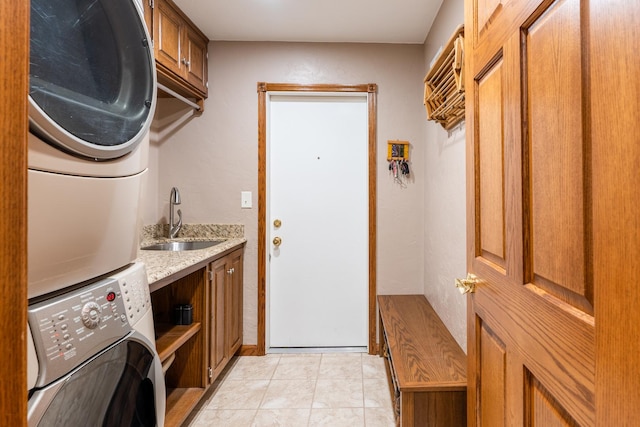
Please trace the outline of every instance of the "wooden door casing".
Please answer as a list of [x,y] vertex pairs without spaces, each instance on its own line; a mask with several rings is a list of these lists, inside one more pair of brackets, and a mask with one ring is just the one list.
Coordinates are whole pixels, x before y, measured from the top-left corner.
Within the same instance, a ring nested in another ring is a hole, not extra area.
[[376,339],[377,316],[376,303],[376,253],[377,243],[376,220],[377,216],[376,181],[377,107],[377,84],[355,85],[312,84],[287,84],[258,82],[257,86],[258,98],[258,207],[258,295],[257,344],[256,355],[266,355],[266,247],[266,169],[267,135],[266,129],[267,117],[267,91],[318,92],[368,92],[368,111],[369,123],[368,128],[369,150],[368,154],[369,174],[369,302],[369,354],[375,354],[377,346]]
[[590,60],[584,49],[588,18],[587,3],[579,0],[536,1],[512,0],[470,0],[465,6],[467,89],[468,270],[480,278],[477,292],[468,299],[469,425],[487,426],[516,425],[595,425],[595,330],[591,198],[593,174],[590,161],[588,73],[584,71]]
[[0,288],[3,297],[0,306],[0,335],[6,354],[0,366],[0,373],[3,383],[0,389],[0,425],[20,427],[27,425],[27,272],[27,153],[28,107],[27,99],[29,72],[29,2],[2,1],[0,5],[0,51],[4,54],[0,64],[0,141],[0,179],[2,188],[0,229],[5,243],[0,246]]

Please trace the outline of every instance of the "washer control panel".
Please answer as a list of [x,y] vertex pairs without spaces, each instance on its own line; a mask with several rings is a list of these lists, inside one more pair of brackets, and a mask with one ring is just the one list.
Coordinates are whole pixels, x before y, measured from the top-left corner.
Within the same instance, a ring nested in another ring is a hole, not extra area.
[[39,365],[39,371],[36,386],[46,385],[70,371],[89,358],[130,333],[132,329],[128,320],[121,290],[118,281],[110,277],[71,292],[28,306],[28,320],[32,332]]
[[132,327],[143,317],[145,313],[151,309],[151,298],[147,278],[146,269],[144,263],[135,263],[126,270],[109,277],[118,281],[122,295],[128,321]]

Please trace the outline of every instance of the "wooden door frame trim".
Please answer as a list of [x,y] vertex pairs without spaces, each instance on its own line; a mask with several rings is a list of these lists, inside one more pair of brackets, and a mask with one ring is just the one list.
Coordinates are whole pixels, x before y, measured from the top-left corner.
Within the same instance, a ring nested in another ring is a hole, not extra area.
[[258,98],[258,244],[258,284],[257,355],[266,355],[266,209],[266,116],[267,92],[307,92],[311,93],[338,92],[367,93],[368,102],[368,170],[369,208],[369,304],[368,317],[369,329],[368,334],[369,354],[377,354],[376,337],[376,296],[377,292],[376,278],[376,171],[377,123],[377,84],[342,85],[326,84],[303,84],[271,83],[259,82],[257,86]]
[[0,38],[0,48],[6,59],[0,62],[0,86],[2,90],[0,101],[0,178],[3,193],[0,199],[0,210],[2,214],[0,229],[5,242],[0,247],[0,291],[3,297],[0,306],[0,339],[4,345],[5,358],[0,366],[0,375],[3,379],[3,385],[0,389],[0,425],[27,426],[27,291],[27,158],[29,47],[29,2],[0,2],[0,27],[3,34]]

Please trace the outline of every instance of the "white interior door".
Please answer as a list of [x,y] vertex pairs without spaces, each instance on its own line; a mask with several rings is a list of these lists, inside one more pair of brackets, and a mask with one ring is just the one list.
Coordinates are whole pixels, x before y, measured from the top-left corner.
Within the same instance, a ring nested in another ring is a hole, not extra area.
[[[268,322],[267,341],[270,348],[341,347],[367,347],[368,305],[368,112],[366,95],[270,95],[268,108],[268,204],[267,233],[269,253],[268,272]],[[282,243],[277,247],[272,240],[278,236]],[[280,226],[273,225],[276,220],[280,221]]]

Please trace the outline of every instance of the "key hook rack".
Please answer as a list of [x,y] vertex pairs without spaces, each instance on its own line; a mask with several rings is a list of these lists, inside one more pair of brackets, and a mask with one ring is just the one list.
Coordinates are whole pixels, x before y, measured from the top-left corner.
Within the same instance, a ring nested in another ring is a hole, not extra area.
[[410,144],[409,141],[389,140],[388,143],[388,154],[387,159],[389,163],[389,171],[394,175],[394,180],[403,185],[404,187],[404,182],[402,182],[401,177],[407,178],[410,174],[409,161]]

